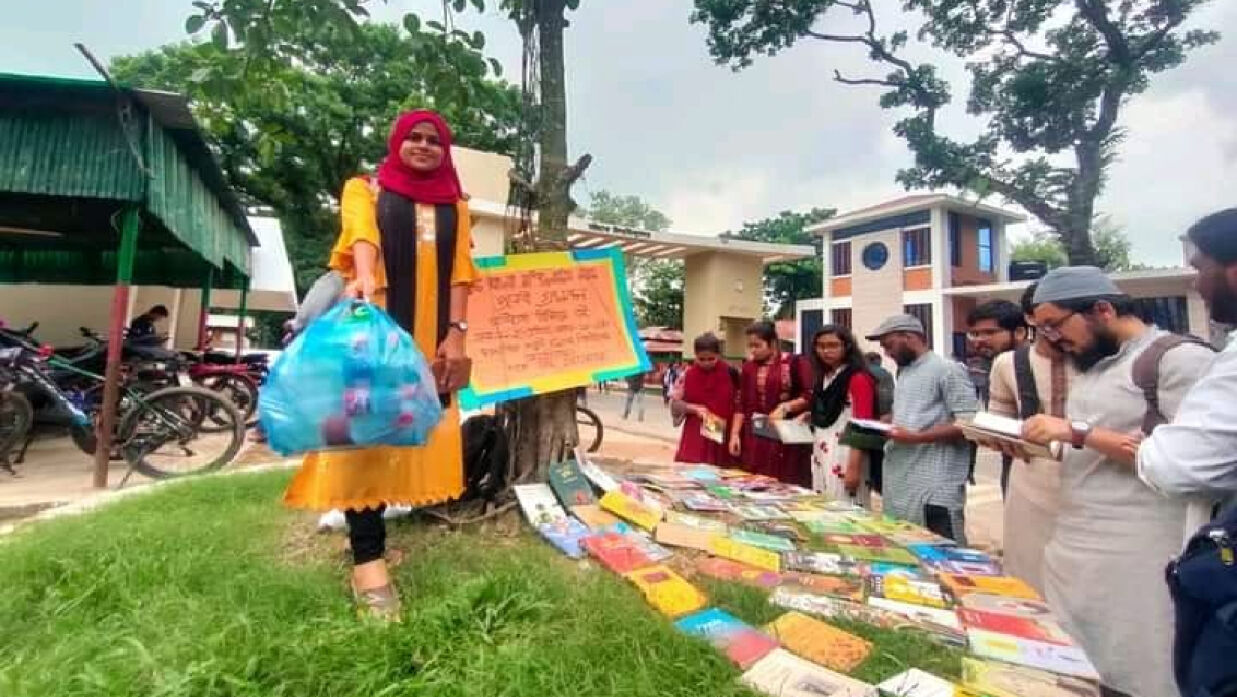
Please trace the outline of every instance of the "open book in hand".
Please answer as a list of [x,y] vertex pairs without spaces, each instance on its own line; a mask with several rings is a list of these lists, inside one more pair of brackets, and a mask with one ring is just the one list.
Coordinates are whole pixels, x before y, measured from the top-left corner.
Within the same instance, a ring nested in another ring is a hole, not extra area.
[[1054,459],[1058,455],[1052,448],[1022,440],[1023,421],[980,411],[971,421],[959,421],[958,425],[967,439],[985,446],[994,443],[1002,443],[1010,445],[1032,457],[1038,457]]
[[779,441],[786,444],[811,444],[815,441],[811,427],[802,421],[786,419],[775,420],[766,415],[758,414],[752,418],[753,433],[757,436]]

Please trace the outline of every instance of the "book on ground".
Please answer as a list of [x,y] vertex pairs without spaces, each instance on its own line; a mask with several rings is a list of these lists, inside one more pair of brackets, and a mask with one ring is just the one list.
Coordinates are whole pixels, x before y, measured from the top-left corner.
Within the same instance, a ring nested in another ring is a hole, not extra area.
[[539,525],[538,530],[541,535],[563,553],[574,559],[582,558],[585,554],[582,543],[585,538],[592,535],[592,531],[582,523],[574,518],[567,517]]
[[675,511],[666,511],[665,522],[687,526],[723,535],[728,534],[729,530],[729,526],[724,522],[719,520]]
[[1007,576],[968,576],[944,573],[938,576],[941,584],[951,592],[957,599],[971,593],[979,593],[1037,600],[1041,599],[1038,593],[1023,580]]
[[863,565],[855,561],[848,559],[840,554],[821,552],[793,552],[783,555],[782,563],[787,570],[813,574],[846,575],[859,576],[863,574]]
[[879,597],[869,597],[867,601],[870,606],[896,613],[916,622],[934,624],[955,631],[962,631],[962,626],[954,610],[937,608]]
[[835,671],[850,672],[859,666],[871,653],[872,644],[866,640],[799,612],[791,611],[779,617],[765,628],[767,634],[778,641],[788,650],[794,654]]
[[1064,646],[1073,646],[1073,640],[1052,617],[1029,618],[995,612],[961,607],[957,611],[961,620],[968,630],[976,629],[1034,641],[1049,643]]
[[927,632],[930,638],[950,646],[966,646],[966,638],[955,618],[953,627],[917,618],[871,605],[858,603],[827,596],[798,592],[793,588],[784,586],[776,589],[770,598],[770,603],[777,606],[832,620],[844,620],[889,629],[912,628]]
[[967,576],[1001,576],[1005,573],[997,561],[979,562],[953,561],[946,560],[944,561],[926,561],[922,563],[923,567],[937,574],[947,574]]
[[810,662],[782,649],[778,649],[771,652],[743,674],[741,682],[749,687],[772,697],[877,697],[877,691],[875,687]]
[[783,582],[794,586],[794,590],[804,592],[830,596],[862,603],[866,596],[866,586],[864,579],[857,577],[790,572],[783,575]]
[[980,593],[971,593],[962,597],[959,601],[961,607],[1003,615],[1031,619],[1053,619],[1053,614],[1050,608],[1041,600],[1018,598]]
[[916,668],[912,668],[888,679],[877,686],[881,693],[890,697],[955,697],[958,693],[958,686],[946,680]]
[[633,531],[629,536],[634,546],[655,563],[664,561],[673,557],[673,553],[669,550],[655,542],[651,536],[639,531]]
[[654,561],[647,556],[636,543],[634,535],[608,534],[591,536],[584,539],[583,544],[588,553],[598,559],[601,564],[615,573],[625,574],[643,567],[654,565]]
[[791,552],[796,549],[795,544],[783,537],[739,529],[730,531],[730,538],[741,543],[776,552]]
[[573,459],[568,459],[563,461],[551,464],[549,468],[549,484],[563,505],[567,507],[582,505],[594,504],[597,500],[589,483],[580,470],[577,462]]
[[610,491],[603,496],[601,500],[602,508],[634,524],[651,531],[661,519],[661,511],[640,501],[620,491]]
[[876,598],[882,598],[934,608],[945,608],[949,606],[949,602],[939,584],[930,581],[910,579],[900,576],[873,576],[868,579],[870,596]]
[[709,552],[714,555],[777,573],[781,571],[780,557],[778,553],[744,544],[729,538],[715,536],[711,542]]
[[655,533],[655,540],[660,544],[675,547],[694,549],[702,551],[709,551],[712,538],[718,533],[692,526],[668,522],[662,522],[657,527]]
[[699,493],[686,496],[681,499],[681,504],[689,510],[700,512],[728,512],[731,508],[723,501],[710,494]]
[[707,576],[721,580],[736,582],[755,587],[766,588],[773,588],[782,583],[782,576],[777,573],[731,560],[719,558],[703,558],[698,561],[696,567],[697,571]]
[[1097,684],[1090,681],[1012,665],[1003,664],[964,657],[962,661],[962,685],[987,697],[1100,697],[1101,693]]
[[913,566],[918,564],[913,555],[901,548],[886,547],[882,548],[860,546],[856,545],[836,545],[838,552],[852,559],[875,562],[885,562]]
[[784,520],[789,519],[788,515],[775,506],[765,505],[752,504],[748,505],[731,505],[731,511],[745,520],[754,521],[761,521]]
[[604,492],[608,492],[619,489],[619,482],[590,460],[582,448],[577,447],[574,452],[578,468],[587,479]]
[[596,532],[627,531],[616,529],[620,526],[627,526],[621,520],[612,514],[603,510],[596,504],[572,506],[571,513],[583,523]]
[[807,542],[809,538],[794,524],[790,522],[768,521],[748,521],[742,526],[746,529],[770,535],[778,536],[794,543]]
[[994,561],[989,555],[979,550],[964,548],[948,545],[943,545],[924,543],[906,544],[906,549],[922,562],[935,561],[956,561],[985,563]]
[[628,573],[624,576],[637,586],[651,605],[661,613],[670,617],[678,617],[701,610],[707,603],[707,598],[701,591],[677,574],[665,566],[655,565]]
[[866,568],[867,576],[877,575],[882,576],[898,576],[910,579],[918,579],[922,580],[928,578],[920,567],[901,564],[896,564],[885,562],[868,562]]
[[706,465],[697,465],[679,470],[680,474],[685,477],[701,482],[715,482],[720,480],[721,474],[717,468]]
[[551,488],[546,484],[529,484],[514,486],[518,503],[526,519],[535,527],[542,524],[567,518],[567,513],[560,505]]
[[880,535],[871,534],[825,533],[821,536],[822,542],[828,545],[850,545],[882,549],[888,547],[887,543]]
[[742,669],[748,668],[777,648],[778,644],[774,639],[727,613],[715,608],[689,615],[677,621],[674,625],[681,631],[704,639],[726,655],[728,659]]
[[1098,674],[1082,649],[1076,645],[1044,641],[968,627],[966,631],[971,654],[975,656],[1086,679],[1098,679]]

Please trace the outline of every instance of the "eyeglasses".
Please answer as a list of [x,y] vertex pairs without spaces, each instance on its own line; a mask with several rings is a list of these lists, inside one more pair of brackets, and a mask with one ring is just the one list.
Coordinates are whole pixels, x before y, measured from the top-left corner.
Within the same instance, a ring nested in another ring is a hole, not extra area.
[[1010,330],[999,328],[992,329],[985,329],[968,331],[966,335],[969,340],[974,341],[982,339],[989,339],[1003,333],[1009,332]]
[[437,135],[412,132],[405,139],[406,141],[416,145],[424,144],[429,146],[436,147],[441,146],[440,138]]
[[1036,328],[1044,337],[1053,340],[1060,339],[1062,335],[1060,330],[1064,323],[1078,313],[1074,311],[1072,311],[1055,321],[1049,322],[1039,322]]

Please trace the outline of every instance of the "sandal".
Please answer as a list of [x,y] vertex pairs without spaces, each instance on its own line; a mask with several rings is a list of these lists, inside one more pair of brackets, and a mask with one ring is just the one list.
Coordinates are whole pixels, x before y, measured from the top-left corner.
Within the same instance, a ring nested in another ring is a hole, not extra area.
[[353,583],[352,588],[358,615],[361,619],[371,619],[386,623],[399,623],[401,619],[401,603],[393,584],[389,583],[376,588],[360,590]]

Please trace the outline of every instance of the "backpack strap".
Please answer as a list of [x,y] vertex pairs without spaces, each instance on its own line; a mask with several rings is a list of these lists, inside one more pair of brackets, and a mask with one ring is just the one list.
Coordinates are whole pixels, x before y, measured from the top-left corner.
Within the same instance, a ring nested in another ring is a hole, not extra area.
[[1031,345],[1027,344],[1016,348],[1013,355],[1015,378],[1018,396],[1019,412],[1020,418],[1024,420],[1041,413],[1042,408],[1035,379],[1030,360]]
[[1185,335],[1169,334],[1155,339],[1148,348],[1143,351],[1134,362],[1132,368],[1132,381],[1142,391],[1146,405],[1146,409],[1143,420],[1142,431],[1145,435],[1149,435],[1159,426],[1169,421],[1161,411],[1158,388],[1161,359],[1167,352],[1183,344],[1209,345],[1195,337]]

